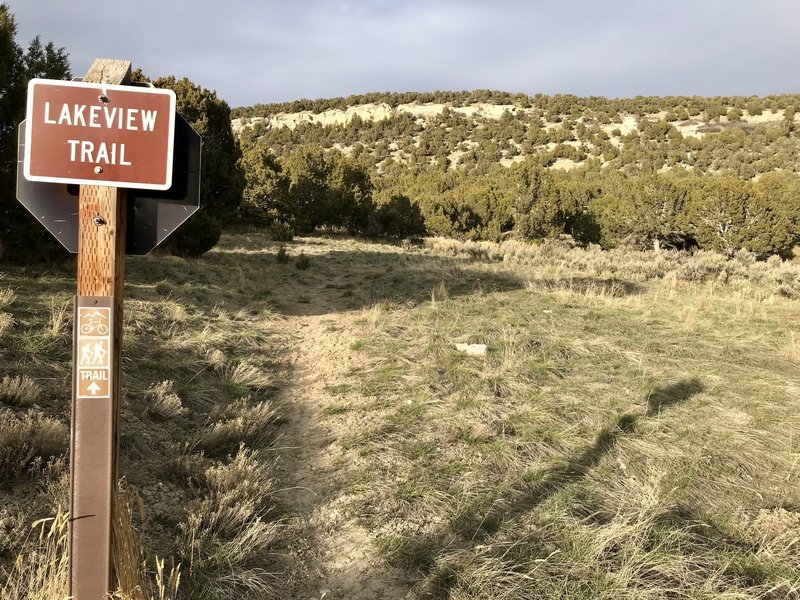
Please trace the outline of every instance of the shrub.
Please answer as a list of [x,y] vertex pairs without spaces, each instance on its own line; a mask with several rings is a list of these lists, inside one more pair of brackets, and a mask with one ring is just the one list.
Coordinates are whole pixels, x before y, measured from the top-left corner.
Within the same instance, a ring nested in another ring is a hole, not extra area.
[[10,479],[23,473],[37,461],[45,462],[52,457],[58,457],[65,453],[68,447],[69,433],[68,428],[60,422],[36,412],[17,417],[8,410],[0,412],[0,481]]
[[310,266],[310,259],[302,251],[299,255],[296,260],[295,265],[298,270],[307,270]]
[[282,171],[280,164],[274,154],[268,149],[258,144],[254,144],[244,151],[241,163],[244,172],[246,183],[243,193],[243,200],[239,210],[239,217],[242,221],[258,225],[265,225],[274,223],[278,219],[284,219],[291,218],[288,202],[289,181]]
[[800,174],[785,172],[766,173],[759,178],[755,185],[765,196],[778,205],[780,209],[787,217],[790,227],[790,234],[795,243],[800,243],[800,200]]
[[683,224],[683,219],[686,201],[686,192],[678,188],[666,177],[659,175],[652,175],[626,181],[616,186],[616,190],[608,192],[591,202],[591,211],[600,230],[600,242],[605,249],[622,245],[640,249],[646,249],[652,247],[685,248],[690,237]]
[[205,89],[185,78],[179,80],[170,75],[153,81],[155,87],[172,89],[177,95],[177,110],[203,138],[200,210],[165,241],[165,248],[180,256],[197,256],[211,249],[219,239],[223,225],[228,224],[235,214],[241,202],[245,181],[240,161],[241,151],[232,133],[229,106],[212,91]]
[[387,236],[401,238],[409,238],[425,236],[426,231],[425,220],[418,205],[414,203],[405,195],[392,195],[389,200],[377,209],[376,215],[381,233]]
[[742,249],[752,252],[761,258],[774,254],[788,254],[794,240],[791,234],[789,220],[773,201],[760,192],[751,182],[738,180],[731,177],[714,177],[703,180],[693,189],[687,215],[687,222],[699,245],[705,249],[713,249],[730,257]]
[[363,231],[374,208],[372,197],[372,184],[369,173],[364,167],[338,152],[327,153],[318,145],[312,144],[297,148],[281,159],[280,166],[287,182],[284,207],[285,214],[278,214],[279,218],[291,221],[300,233],[309,232],[320,226],[342,227],[352,232]]
[[37,383],[26,375],[13,377],[5,376],[0,384],[0,401],[10,405],[20,407],[29,406],[38,400],[41,393],[41,389]]
[[291,225],[285,222],[275,220],[270,223],[269,232],[270,240],[281,242],[291,242],[294,237],[294,231]]
[[219,239],[222,229],[220,221],[202,207],[180,228],[168,237],[164,247],[177,256],[189,257],[198,256],[213,248]]
[[536,240],[557,237],[566,231],[568,221],[574,217],[575,207],[566,202],[552,174],[545,169],[524,165],[511,173],[514,183],[512,187],[515,191],[514,216],[514,231],[523,238]]

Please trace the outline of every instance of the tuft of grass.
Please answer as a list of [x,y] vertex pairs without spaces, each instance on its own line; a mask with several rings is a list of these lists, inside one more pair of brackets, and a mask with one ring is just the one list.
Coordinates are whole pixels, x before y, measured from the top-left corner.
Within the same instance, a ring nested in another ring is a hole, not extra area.
[[377,544],[380,552],[385,555],[388,561],[393,564],[410,570],[424,572],[431,568],[440,549],[435,540],[394,535],[387,535],[378,537]]
[[16,297],[14,290],[9,287],[0,289],[0,311],[2,311],[13,303]]
[[10,288],[0,289],[0,337],[14,326],[14,320],[11,314],[2,311],[11,304],[12,304],[16,296],[14,291]]
[[792,365],[800,366],[800,336],[793,331],[789,331],[785,336],[779,346],[779,354],[782,354]]
[[274,435],[274,429],[279,418],[278,413],[271,401],[264,401],[253,404],[249,398],[242,398],[224,409],[219,420],[212,423],[200,437],[197,441],[196,448],[211,457],[223,457],[233,453],[243,444],[249,448],[259,449],[269,446]]
[[295,267],[299,270],[306,270],[311,267],[311,262],[309,257],[302,251],[301,251],[297,258],[295,262]]
[[123,486],[120,486],[113,504],[112,527],[112,557],[118,588],[111,596],[110,600],[178,600],[181,575],[181,564],[173,565],[167,573],[164,559],[155,556],[155,570],[152,574],[147,566],[140,541],[133,525],[133,514],[134,504],[138,504],[141,511],[141,499],[137,498]]
[[158,420],[168,420],[173,419],[185,414],[187,410],[182,404],[180,397],[173,390],[174,382],[170,380],[165,380],[147,389],[144,395],[146,403],[145,414],[151,418]]
[[0,384],[0,401],[16,407],[26,407],[35,403],[41,397],[41,388],[35,381],[26,375],[21,375],[13,377],[5,376]]
[[206,354],[206,359],[208,363],[213,369],[218,371],[222,369],[226,366],[227,362],[227,358],[224,352],[219,349],[215,349],[209,350]]
[[51,298],[49,302],[48,313],[49,314],[47,332],[51,337],[59,337],[69,333],[69,328],[72,318],[72,303],[69,301],[60,301],[56,298]]
[[434,304],[438,302],[443,302],[447,300],[449,296],[449,292],[447,286],[444,281],[439,281],[431,290],[431,302]]
[[225,373],[228,381],[236,386],[241,386],[250,390],[258,391],[273,384],[273,377],[258,367],[247,360],[241,360],[234,365],[226,368]]
[[285,246],[281,245],[276,253],[275,257],[276,261],[280,264],[287,264],[290,260],[288,253]]
[[28,519],[25,511],[19,510],[12,506],[5,505],[0,508],[0,556],[7,557],[15,556],[19,551],[22,541],[25,540],[29,533],[29,528]]
[[14,322],[13,317],[9,314],[4,312],[0,312],[0,337],[13,327]]
[[225,600],[236,597],[270,597],[277,577],[267,569],[269,551],[279,532],[278,524],[265,520],[271,504],[272,481],[267,465],[253,452],[241,446],[237,454],[229,464],[211,467],[205,472],[209,492],[189,506],[189,515],[182,527],[182,552],[188,566],[184,581],[188,597],[204,600]]
[[0,597],[4,600],[59,600],[67,598],[68,586],[68,559],[67,552],[69,515],[59,509],[54,517],[38,520],[31,526],[35,536],[26,545],[29,549],[18,556],[12,567],[4,587],[0,588]]
[[49,459],[59,457],[65,453],[68,447],[69,435],[68,428],[60,422],[37,412],[28,413],[18,417],[9,411],[3,409],[0,413],[0,481],[14,478],[38,463],[46,463]]
[[[6,583],[0,590],[0,597],[4,600],[61,600],[67,598],[69,582],[68,540],[69,524],[69,515],[58,506],[55,516],[35,521],[31,528],[36,533],[29,538],[25,545],[27,549],[16,558]],[[180,583],[180,565],[174,566],[167,572],[164,559],[155,558],[155,573],[150,574],[144,563],[141,546],[132,525],[131,497],[123,491],[115,499],[112,526],[113,543],[112,547],[114,570],[120,587],[110,595],[110,600],[178,600],[178,590]]]

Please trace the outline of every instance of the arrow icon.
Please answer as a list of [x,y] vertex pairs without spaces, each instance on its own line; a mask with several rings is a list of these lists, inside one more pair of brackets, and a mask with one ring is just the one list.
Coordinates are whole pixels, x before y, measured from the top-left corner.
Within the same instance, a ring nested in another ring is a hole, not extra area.
[[94,396],[95,395],[99,392],[101,388],[97,384],[96,382],[92,382],[87,388],[90,393]]

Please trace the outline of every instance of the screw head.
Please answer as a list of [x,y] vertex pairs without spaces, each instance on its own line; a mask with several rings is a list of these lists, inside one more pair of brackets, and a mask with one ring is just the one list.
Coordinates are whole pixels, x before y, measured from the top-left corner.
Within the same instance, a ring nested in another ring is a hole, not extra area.
[[94,172],[97,174],[99,174],[103,173],[103,168],[99,165],[94,168]]

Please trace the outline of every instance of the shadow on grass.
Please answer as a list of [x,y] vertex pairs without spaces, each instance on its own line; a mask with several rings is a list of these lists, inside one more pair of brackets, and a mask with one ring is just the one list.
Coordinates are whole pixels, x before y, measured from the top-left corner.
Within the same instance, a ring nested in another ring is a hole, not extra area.
[[664,409],[686,401],[705,388],[700,381],[695,378],[652,390],[647,399],[647,410],[644,415],[626,413],[617,418],[613,424],[600,430],[596,436],[594,444],[579,455],[567,461],[566,465],[550,472],[539,485],[504,512],[504,518],[533,509],[561,490],[585,477],[604,457],[611,452],[623,436],[635,432],[637,423],[642,416],[649,417],[659,413]]
[[681,403],[704,390],[703,384],[697,379],[693,379],[682,381],[672,385],[654,389],[649,395],[647,399],[647,409],[645,416],[650,417],[658,415],[664,410]]
[[[265,309],[282,314],[310,316],[360,310],[379,304],[408,306],[430,301],[434,293],[454,298],[477,293],[489,293],[523,289],[526,284],[520,278],[500,270],[477,267],[465,259],[434,256],[413,252],[370,251],[362,242],[351,250],[341,249],[322,250],[305,240],[293,245],[266,242],[266,247],[259,251],[231,248],[213,252],[198,260],[184,260],[171,257],[148,257],[130,262],[126,294],[137,299],[170,298],[209,305],[223,303],[234,310]],[[280,263],[276,256],[280,246],[288,247],[288,262]],[[306,268],[300,268],[300,252],[308,259]]]
[[[211,307],[222,305],[232,310],[269,311],[281,314],[308,316],[361,310],[379,304],[410,306],[431,301],[432,297],[458,298],[478,293],[496,293],[528,288],[610,297],[623,297],[641,293],[641,288],[636,283],[610,278],[577,277],[562,279],[525,281],[495,265],[476,263],[466,257],[435,256],[414,250],[391,249],[385,245],[311,238],[285,243],[268,241],[263,236],[226,236],[217,248],[197,259],[186,259],[160,254],[142,257],[129,257],[126,262],[126,298],[147,301],[160,301],[167,298],[186,304]],[[41,275],[22,269],[13,269],[0,283],[14,287],[26,287],[32,295],[75,293],[74,265],[73,261]],[[278,260],[279,248],[286,248],[286,262]],[[308,259],[306,268],[301,268],[300,254]]]
[[[487,498],[456,520],[437,532],[392,541],[396,547],[386,549],[389,560],[398,566],[407,568],[413,566],[425,573],[430,573],[442,553],[487,542],[488,538],[502,529],[508,530],[510,520],[532,511],[558,493],[580,482],[613,450],[624,436],[635,433],[639,420],[656,416],[686,401],[704,390],[703,383],[694,378],[651,390],[646,399],[646,408],[644,412],[623,414],[598,432],[593,443],[582,452],[568,459],[561,465],[546,472],[540,480],[520,486],[510,494],[510,498]],[[426,585],[426,593],[421,597],[432,598],[448,598],[452,587],[457,583],[457,577],[443,577],[435,572]]]
[[487,514],[481,516],[480,520],[468,525],[467,531],[472,531],[472,538],[482,538],[498,531],[504,522],[526,512],[530,512],[562,490],[580,481],[612,451],[622,437],[635,432],[639,419],[655,416],[668,409],[688,400],[693,396],[703,391],[704,387],[700,381],[694,378],[652,390],[647,399],[647,408],[644,414],[627,413],[620,416],[610,425],[603,428],[597,433],[594,443],[578,455],[568,459],[563,465],[548,472],[537,482],[531,484],[527,489],[519,491],[515,498],[509,501],[495,503],[496,507]]
[[549,292],[562,290],[585,296],[599,296],[621,298],[641,294],[644,287],[633,282],[614,278],[574,277],[560,279],[540,279],[528,281],[528,287]]

